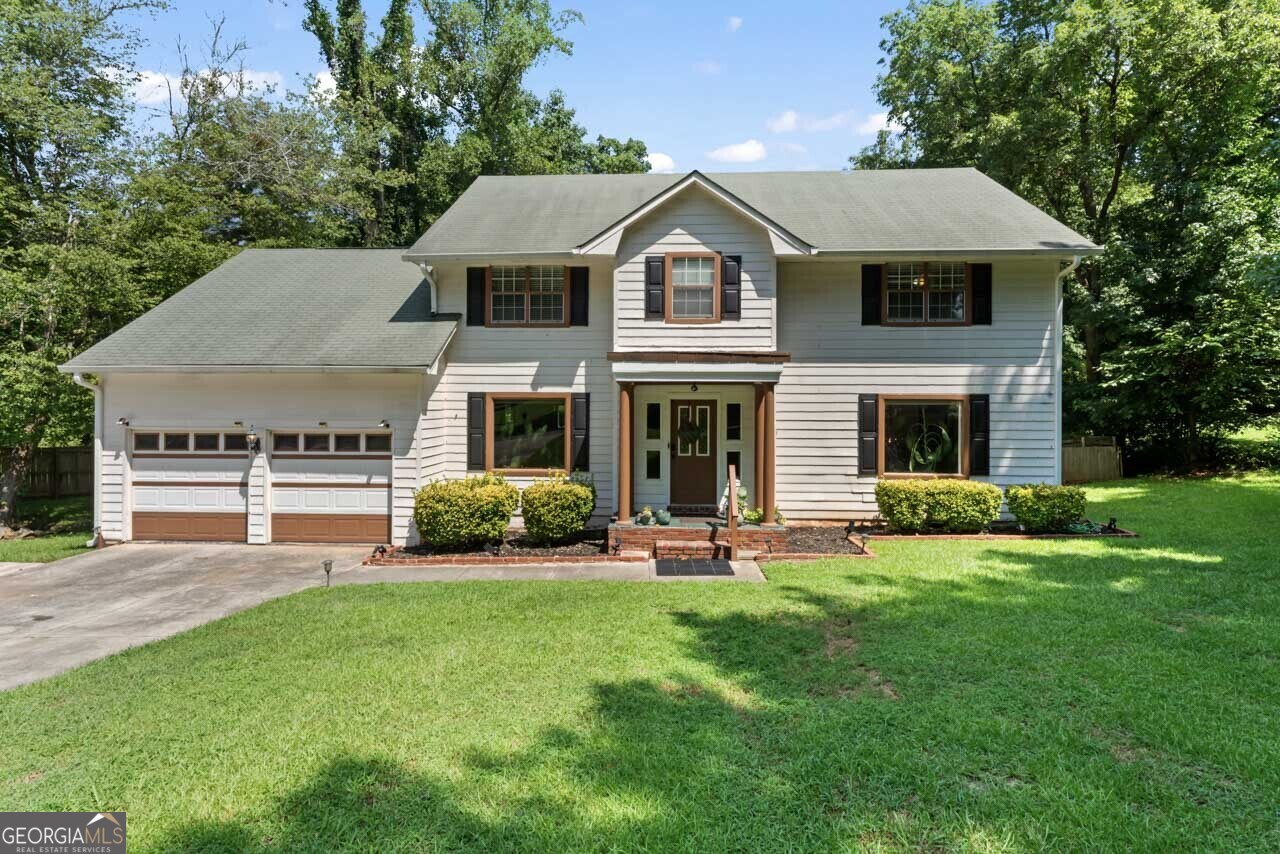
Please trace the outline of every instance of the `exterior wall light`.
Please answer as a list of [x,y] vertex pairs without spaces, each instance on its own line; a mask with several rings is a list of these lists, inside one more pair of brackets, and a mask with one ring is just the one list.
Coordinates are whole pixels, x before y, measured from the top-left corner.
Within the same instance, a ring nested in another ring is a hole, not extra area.
[[247,434],[246,435],[246,445],[250,453],[257,453],[260,449],[259,437],[256,432],[255,428],[251,425]]

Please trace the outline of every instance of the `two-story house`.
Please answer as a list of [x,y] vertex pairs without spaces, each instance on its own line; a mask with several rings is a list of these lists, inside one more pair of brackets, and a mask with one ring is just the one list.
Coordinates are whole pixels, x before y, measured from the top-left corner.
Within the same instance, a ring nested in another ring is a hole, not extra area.
[[732,464],[755,505],[797,519],[847,519],[875,515],[874,486],[879,477],[972,477],[1003,484],[1060,480],[1062,279],[1066,269],[1100,248],[973,169],[848,172],[482,177],[407,250],[247,250],[63,367],[96,393],[97,520],[107,540],[413,542],[413,494],[423,483],[485,471],[503,471],[520,486],[551,471],[587,470],[598,488],[598,516],[627,518],[641,505],[701,510],[718,505]]

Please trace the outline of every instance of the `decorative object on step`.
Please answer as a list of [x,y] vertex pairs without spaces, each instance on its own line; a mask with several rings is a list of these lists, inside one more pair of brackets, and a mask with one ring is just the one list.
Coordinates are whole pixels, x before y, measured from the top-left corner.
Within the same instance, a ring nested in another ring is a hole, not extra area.
[[636,516],[636,524],[641,525],[651,525],[653,522],[653,512],[650,506],[645,505]]
[[666,509],[660,509],[653,514],[657,525],[664,526],[670,525],[672,518],[670,511]]

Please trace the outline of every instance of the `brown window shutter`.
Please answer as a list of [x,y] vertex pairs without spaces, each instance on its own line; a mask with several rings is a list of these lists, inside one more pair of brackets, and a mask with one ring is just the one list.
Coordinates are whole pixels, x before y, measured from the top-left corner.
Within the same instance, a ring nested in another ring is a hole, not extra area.
[[969,395],[969,417],[968,421],[970,470],[969,474],[982,476],[990,474],[990,417],[989,394]]
[[645,260],[645,312],[646,318],[655,319],[665,319],[665,256],[647,256]]
[[993,288],[992,265],[988,263],[980,264],[970,264],[970,271],[972,294],[972,324],[977,325],[991,325],[993,316]]
[[589,393],[572,394],[571,403],[571,462],[573,471],[590,471],[589,451],[590,397]]
[[862,268],[861,296],[862,318],[862,325],[881,325],[882,309],[881,303],[882,285],[882,265],[864,264]]
[[878,394],[861,394],[858,399],[858,475],[863,476],[876,476],[878,472],[878,454],[879,446],[878,427],[879,423],[878,402]]
[[736,320],[741,318],[741,271],[742,257],[736,256],[724,256],[722,262],[722,280],[721,319],[727,319]]
[[570,326],[587,326],[589,309],[589,267],[573,267],[569,269],[570,283]]
[[466,326],[485,326],[485,291],[486,267],[467,267]]
[[485,471],[485,461],[486,403],[485,393],[468,393],[467,398],[467,471]]

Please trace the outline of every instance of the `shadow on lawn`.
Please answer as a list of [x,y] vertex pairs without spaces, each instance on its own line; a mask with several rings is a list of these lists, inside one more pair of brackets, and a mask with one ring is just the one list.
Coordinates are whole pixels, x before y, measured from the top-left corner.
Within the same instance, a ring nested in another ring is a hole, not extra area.
[[[764,612],[672,611],[692,660],[713,666],[715,679],[627,680],[597,685],[583,726],[550,728],[518,751],[473,746],[453,758],[449,775],[421,773],[412,764],[365,756],[337,757],[268,811],[186,826],[158,846],[166,850],[447,849],[506,850],[896,847],[1030,847],[1114,840],[1117,845],[1258,838],[1268,819],[1268,793],[1193,745],[1135,744],[1125,726],[1142,728],[1145,714],[1092,663],[1123,642],[1134,673],[1158,672],[1181,660],[1188,637],[1170,624],[1207,590],[1204,573],[1221,555],[1156,555],[1141,545],[1091,552],[986,551],[995,571],[940,581],[903,574],[863,573],[850,580],[892,588],[894,596],[876,601],[856,598],[838,582],[825,592],[784,586],[788,607]],[[1182,695],[1162,701],[1183,704],[1191,720],[1210,712],[1230,716],[1233,731],[1268,732],[1268,721],[1219,703],[1236,668],[1180,673]],[[1247,620],[1275,602],[1236,602]],[[1233,649],[1229,635],[1218,638],[1223,658]],[[1135,607],[1135,578],[1144,595]]]

